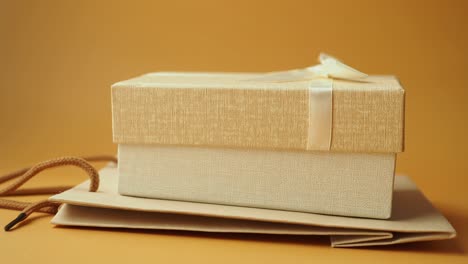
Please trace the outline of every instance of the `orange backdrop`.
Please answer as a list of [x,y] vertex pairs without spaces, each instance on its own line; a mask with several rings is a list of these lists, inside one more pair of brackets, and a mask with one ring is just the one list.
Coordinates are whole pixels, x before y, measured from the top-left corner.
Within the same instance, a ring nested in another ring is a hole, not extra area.
[[[407,92],[406,111],[406,152],[398,156],[397,171],[411,176],[435,205],[442,210],[459,231],[460,237],[448,247],[456,247],[468,250],[467,235],[468,203],[467,119],[468,105],[468,1],[272,1],[223,1],[217,0],[175,1],[0,1],[0,174],[48,158],[65,155],[84,155],[96,153],[115,153],[116,147],[112,142],[111,129],[110,85],[117,81],[152,71],[268,71],[302,67],[315,64],[317,55],[321,50],[332,54],[367,73],[398,75]],[[85,178],[79,175],[58,180],[66,170],[35,181],[38,185],[55,181],[76,183]],[[2,222],[16,214],[2,211]]]

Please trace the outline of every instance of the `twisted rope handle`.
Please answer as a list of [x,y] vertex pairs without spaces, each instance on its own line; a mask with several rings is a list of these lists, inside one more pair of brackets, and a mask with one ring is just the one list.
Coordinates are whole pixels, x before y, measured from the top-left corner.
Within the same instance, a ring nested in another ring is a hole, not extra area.
[[[71,165],[80,168],[86,172],[90,178],[89,192],[93,192],[97,191],[99,184],[99,175],[97,171],[89,162],[106,161],[117,163],[117,159],[113,156],[109,156],[101,155],[102,156],[78,157],[62,157],[45,161],[37,164],[31,167],[12,172],[2,176],[0,176],[0,184],[10,180],[14,180],[11,184],[6,187],[0,189],[0,196],[21,195],[30,195],[59,193],[72,187],[64,187],[42,188],[23,190],[16,190],[36,175],[45,170],[52,168]],[[34,203],[14,201],[15,200],[0,199],[0,208],[23,211],[11,222],[5,226],[5,231],[11,230],[14,226],[27,218],[31,214],[34,212],[40,212],[52,214],[56,214],[61,204],[56,202],[45,200]]]

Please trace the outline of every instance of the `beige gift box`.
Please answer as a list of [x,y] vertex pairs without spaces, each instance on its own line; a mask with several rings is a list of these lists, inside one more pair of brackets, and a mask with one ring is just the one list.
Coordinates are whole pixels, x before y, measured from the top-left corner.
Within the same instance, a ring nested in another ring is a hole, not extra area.
[[[270,81],[265,74],[229,73],[151,73],[112,85],[113,131],[114,142],[119,143],[119,192],[124,195],[276,209],[337,215],[376,218],[390,218],[396,153],[403,151],[404,111],[404,91],[394,76],[370,76],[356,80],[333,79],[324,99],[316,96],[317,87],[310,85],[322,81],[305,78],[285,81]],[[318,149],[311,142],[313,133],[325,135],[320,143],[327,149]],[[321,108],[313,106],[316,101]],[[284,72],[274,76],[283,76]]]

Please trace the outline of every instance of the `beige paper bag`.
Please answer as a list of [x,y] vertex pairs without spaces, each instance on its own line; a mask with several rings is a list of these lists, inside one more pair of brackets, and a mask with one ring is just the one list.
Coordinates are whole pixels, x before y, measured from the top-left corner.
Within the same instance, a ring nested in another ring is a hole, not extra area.
[[107,167],[100,171],[101,179],[100,187],[97,193],[88,192],[88,181],[60,194],[53,196],[49,200],[65,203],[53,219],[52,224],[67,226],[82,226],[124,228],[182,230],[209,232],[251,233],[309,235],[330,235],[332,247],[350,247],[384,245],[420,241],[447,239],[455,237],[456,233],[454,229],[450,224],[430,203],[422,194],[408,177],[396,176],[393,210],[392,217],[387,220],[382,220],[334,216],[295,212],[222,205],[139,198],[119,195],[117,191],[118,183],[117,168]]

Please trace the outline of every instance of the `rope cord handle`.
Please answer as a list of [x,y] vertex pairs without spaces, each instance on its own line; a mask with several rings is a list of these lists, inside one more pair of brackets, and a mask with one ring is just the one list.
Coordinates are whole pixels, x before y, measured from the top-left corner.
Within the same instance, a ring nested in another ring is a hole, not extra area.
[[[46,188],[40,188],[21,190],[16,190],[36,175],[45,170],[52,168],[66,166],[75,166],[80,168],[86,172],[90,178],[89,192],[94,192],[98,190],[99,184],[99,176],[98,172],[89,162],[109,161],[117,164],[117,160],[114,156],[110,156],[100,155],[102,156],[78,157],[62,157],[41,162],[29,168],[26,168],[9,173],[0,177],[0,184],[9,181],[13,182],[5,187],[0,189],[0,196],[25,195],[52,194],[56,194],[71,188],[71,186]],[[15,210],[19,210],[22,212],[11,222],[4,227],[5,231],[9,231],[16,225],[25,219],[34,212],[40,212],[52,214],[56,214],[61,204],[56,202],[45,200],[33,203],[10,200],[4,199],[0,199],[0,208]]]

